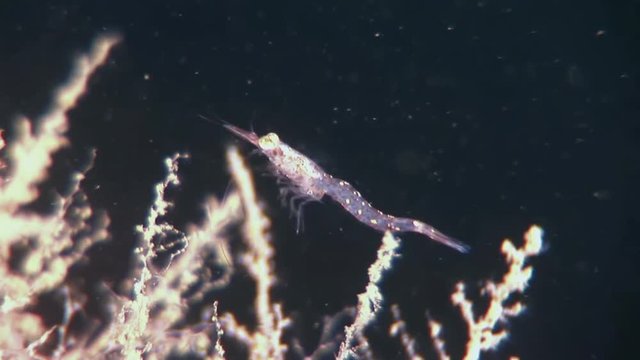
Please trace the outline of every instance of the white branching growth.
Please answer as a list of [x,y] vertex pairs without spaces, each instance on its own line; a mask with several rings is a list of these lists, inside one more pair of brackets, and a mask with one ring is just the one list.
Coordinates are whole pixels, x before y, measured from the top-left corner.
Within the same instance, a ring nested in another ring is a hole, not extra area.
[[[169,355],[185,355],[211,359],[223,359],[228,352],[227,345],[243,346],[250,359],[283,359],[291,354],[314,359],[334,355],[342,359],[374,357],[375,346],[370,346],[365,331],[382,311],[391,311],[394,319],[390,335],[401,337],[401,345],[409,358],[420,359],[415,340],[408,332],[397,306],[389,307],[383,300],[383,276],[391,270],[401,242],[388,232],[383,238],[375,261],[369,268],[369,280],[364,292],[341,311],[324,319],[321,337],[315,349],[303,349],[295,335],[284,337],[293,320],[284,313],[282,299],[274,299],[272,289],[277,282],[276,255],[271,239],[269,218],[260,205],[251,174],[235,148],[227,152],[228,166],[236,187],[221,201],[213,197],[204,197],[202,206],[206,215],[202,221],[179,229],[169,221],[174,205],[167,195],[169,187],[180,187],[179,164],[189,154],[176,154],[166,159],[166,176],[155,185],[155,195],[146,219],[139,219],[138,238],[123,295],[103,282],[92,284],[108,314],[100,322],[86,317],[86,305],[91,295],[66,278],[72,267],[87,259],[88,247],[109,238],[107,214],[94,210],[82,189],[82,182],[96,155],[93,151],[87,165],[70,176],[68,192],[57,196],[48,212],[35,212],[28,205],[40,197],[37,186],[48,177],[53,154],[68,143],[66,132],[69,126],[66,114],[84,93],[89,77],[106,59],[110,49],[119,41],[116,35],[97,37],[89,54],[78,57],[71,78],[54,93],[51,109],[35,122],[19,117],[12,139],[6,142],[0,130],[0,358],[52,358],[81,359],[86,357],[141,359],[165,358]],[[523,306],[518,302],[505,305],[511,294],[524,291],[532,273],[531,266],[525,266],[526,259],[540,252],[542,231],[534,226],[527,234],[525,246],[519,250],[506,240],[502,249],[511,268],[500,283],[488,282],[484,290],[491,300],[486,315],[477,316],[460,283],[452,298],[469,327],[467,358],[476,359],[482,351],[495,348],[506,335],[505,330],[495,330],[496,323],[518,314]],[[241,317],[224,309],[230,308],[216,296],[225,292],[238,271],[250,276],[254,287],[251,309],[244,309],[255,317],[255,329],[240,322]],[[55,292],[62,300],[63,318],[54,325],[44,326],[43,315],[27,309],[48,292]],[[441,337],[441,325],[430,319],[429,324],[436,351],[446,360],[445,342]],[[242,246],[230,246],[225,230],[237,222],[242,228]],[[188,312],[198,306],[204,308],[197,323],[188,320]],[[84,319],[85,332],[73,331],[71,324]]]
[[[543,242],[542,238],[543,232],[539,226],[533,226],[524,234],[524,245],[520,248],[516,248],[510,240],[505,239],[502,244],[502,251],[510,268],[499,282],[487,281],[482,293],[489,298],[489,304],[485,313],[479,316],[475,313],[473,303],[465,294],[465,287],[464,283],[458,283],[455,291],[451,296],[452,303],[458,307],[468,327],[468,338],[464,360],[479,359],[482,352],[496,349],[502,341],[506,339],[509,335],[506,329],[495,329],[499,323],[506,323],[510,317],[518,316],[524,309],[522,302],[516,301],[509,305],[507,303],[514,293],[524,293],[533,274],[532,266],[524,266],[528,258],[541,254]],[[450,358],[446,351],[440,332],[442,327],[440,323],[430,319],[429,325],[436,350],[441,360],[446,360]]]
[[394,320],[392,324],[389,329],[389,335],[395,337],[399,337],[404,351],[408,358],[412,360],[422,360],[423,358],[418,353],[416,347],[416,342],[414,338],[409,333],[407,329],[405,321],[403,320],[399,306],[396,304],[391,305],[391,311],[393,319]]
[[[24,117],[18,118],[15,123],[15,138],[7,147],[8,173],[4,178],[0,192],[0,209],[4,212],[13,213],[21,206],[33,200],[39,195],[35,187],[47,176],[47,171],[52,161],[52,155],[63,146],[67,145],[66,132],[69,126],[66,113],[74,107],[81,95],[85,93],[88,80],[95,70],[104,63],[110,50],[120,40],[116,35],[101,36],[94,42],[94,46],[88,54],[77,58],[74,68],[74,72],[67,82],[55,91],[50,110],[34,122],[38,124],[34,132],[32,122]],[[12,236],[14,233],[5,233]]]
[[70,267],[82,257],[89,246],[107,237],[106,229],[109,221],[106,214],[94,213],[79,185],[93,162],[94,153],[85,168],[70,175],[70,190],[65,194],[61,194],[54,200],[51,210],[45,213],[30,210],[27,206],[39,196],[37,186],[47,177],[53,154],[67,144],[66,131],[68,127],[66,112],[72,108],[85,90],[90,75],[105,61],[110,50],[118,41],[117,35],[99,36],[89,54],[76,58],[75,71],[65,84],[55,91],[51,109],[34,122],[22,116],[16,120],[11,142],[0,141],[0,149],[3,155],[0,161],[0,357],[12,356],[16,353],[34,355],[38,344],[43,343],[58,330],[57,326],[45,328],[40,318],[24,312],[24,307],[41,294],[61,287]]
[[[161,217],[166,215],[171,205],[165,198],[165,192],[170,185],[175,186],[179,185],[178,173],[178,160],[188,156],[176,153],[173,157],[165,160],[167,167],[167,175],[164,180],[155,186],[155,199],[148,216],[145,225],[138,226],[137,230],[141,235],[140,246],[134,251],[140,268],[138,276],[134,281],[132,299],[124,303],[120,311],[118,322],[114,329],[117,336],[114,340],[122,349],[121,353],[129,359],[137,359],[153,345],[145,336],[149,320],[149,312],[156,294],[163,296],[162,301],[168,306],[175,306],[180,304],[179,292],[173,291],[158,291],[162,287],[148,288],[148,284],[153,276],[151,267],[151,263],[157,254],[153,241],[154,238],[165,234],[179,232],[171,224],[161,221]],[[168,322],[164,326],[166,331],[172,323]]]
[[397,255],[397,251],[400,245],[400,241],[393,236],[390,232],[386,232],[382,240],[382,246],[378,249],[376,261],[369,267],[369,280],[364,293],[358,295],[358,301],[356,318],[352,324],[344,329],[346,336],[340,347],[340,351],[337,357],[339,359],[347,359],[356,355],[370,351],[368,342],[364,336],[364,331],[367,326],[375,320],[375,316],[380,310],[382,306],[383,296],[380,290],[379,285],[385,272],[391,269],[393,260]]
[[247,245],[247,251],[240,256],[241,263],[246,267],[256,283],[257,292],[254,304],[258,323],[258,330],[253,334],[238,325],[233,314],[225,313],[224,322],[229,328],[229,334],[244,342],[250,350],[251,359],[283,359],[287,348],[283,343],[281,338],[283,329],[289,325],[289,320],[282,315],[281,305],[273,302],[270,295],[270,290],[276,279],[273,263],[274,250],[269,240],[268,229],[271,222],[259,207],[253,184],[252,178],[236,149],[231,149],[227,155],[231,170],[242,200],[245,214],[244,238]]
[[[35,186],[45,179],[54,153],[67,144],[66,131],[68,127],[66,112],[71,109],[84,92],[90,75],[105,61],[110,50],[118,41],[117,36],[105,36],[97,39],[92,50],[85,56],[80,56],[76,61],[75,72],[65,84],[55,91],[52,105],[49,111],[34,122],[38,124],[34,131],[32,121],[22,116],[15,121],[14,139],[5,146],[4,139],[0,147],[6,155],[0,162],[3,172],[0,182],[0,255],[0,262],[7,264],[11,259],[12,248],[23,247],[37,250],[27,252],[25,259],[21,259],[19,268],[0,267],[0,282],[1,312],[6,313],[27,304],[32,295],[54,288],[63,280],[70,264],[77,261],[91,243],[106,236],[105,229],[108,223],[106,216],[101,215],[90,236],[83,235],[79,240],[73,237],[88,226],[87,222],[94,215],[79,187],[86,171],[91,167],[92,159],[85,169],[71,175],[71,192],[58,197],[50,214],[44,215],[22,209],[39,195]],[[62,251],[74,246],[77,251],[69,252],[67,256],[61,256]],[[66,215],[74,216],[76,220],[72,223],[63,221]]]
[[[125,357],[135,359],[143,356],[185,352],[194,352],[203,356],[222,357],[224,353],[219,336],[224,333],[218,318],[218,304],[214,303],[211,321],[204,325],[212,332],[173,331],[172,326],[185,317],[189,304],[202,300],[201,295],[211,290],[225,287],[229,283],[232,266],[221,255],[228,247],[227,239],[221,236],[221,231],[228,223],[238,219],[240,214],[240,204],[237,192],[230,193],[222,204],[210,197],[205,203],[206,217],[204,223],[192,227],[187,235],[163,219],[174,205],[164,197],[169,186],[179,186],[178,165],[180,160],[188,158],[188,154],[176,154],[165,160],[168,175],[155,186],[155,199],[145,223],[137,228],[141,238],[140,245],[135,252],[135,258],[138,265],[137,275],[133,283],[132,298],[123,303],[117,323],[112,328],[111,340]],[[150,265],[156,257],[173,245],[182,245],[182,250],[170,254],[169,266],[163,271]],[[217,255],[214,263],[223,269],[224,275],[218,279],[210,279],[211,273],[206,271],[207,255]],[[187,297],[182,294],[187,290],[198,286],[198,291]],[[150,310],[154,310],[154,315],[150,316]]]

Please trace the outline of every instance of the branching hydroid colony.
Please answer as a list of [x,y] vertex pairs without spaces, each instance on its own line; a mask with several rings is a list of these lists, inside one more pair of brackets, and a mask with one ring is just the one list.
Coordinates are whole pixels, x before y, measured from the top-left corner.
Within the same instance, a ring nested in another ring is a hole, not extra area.
[[[163,358],[188,354],[202,358],[224,358],[232,349],[252,359],[315,358],[337,357],[342,359],[375,357],[376,347],[370,345],[364,330],[377,321],[381,312],[388,312],[393,320],[387,335],[408,358],[419,359],[424,348],[430,348],[442,359],[448,359],[445,335],[435,313],[427,320],[433,344],[417,344],[405,325],[400,307],[386,302],[381,283],[398,259],[399,239],[387,231],[383,237],[375,260],[368,269],[368,283],[350,306],[326,319],[320,339],[314,348],[304,349],[293,331],[293,318],[285,313],[282,299],[274,298],[272,290],[278,278],[275,264],[279,260],[272,244],[269,218],[259,204],[250,173],[236,149],[230,149],[226,155],[235,186],[223,201],[203,196],[202,205],[207,215],[202,222],[181,230],[166,221],[166,216],[172,207],[165,194],[167,188],[180,186],[179,163],[189,154],[174,154],[166,159],[167,176],[155,185],[155,199],[138,228],[139,242],[133,253],[126,296],[102,282],[83,287],[73,283],[68,276],[71,268],[85,261],[88,247],[109,240],[109,215],[93,207],[83,189],[83,178],[92,165],[69,175],[69,191],[58,196],[51,211],[42,214],[27,206],[40,197],[38,185],[48,177],[53,154],[69,142],[66,135],[69,124],[66,113],[72,109],[85,91],[89,77],[107,59],[109,52],[120,40],[115,35],[97,37],[90,52],[77,58],[72,77],[54,93],[50,110],[34,121],[26,118],[18,118],[10,135],[0,134],[0,358]],[[458,307],[467,327],[466,359],[476,359],[485,351],[495,349],[508,335],[503,325],[508,318],[520,314],[524,305],[511,295],[525,291],[533,272],[525,261],[541,252],[542,230],[534,226],[525,235],[524,245],[519,249],[506,239],[502,247],[509,269],[500,281],[487,281],[483,291],[490,305],[478,310],[466,296],[464,283],[458,283],[451,296],[452,306]],[[252,308],[244,310],[255,317],[255,326],[242,325],[239,315],[225,310],[231,307],[214,299],[227,290],[239,270],[253,278],[254,287]],[[244,246],[231,247],[225,234],[231,226],[240,226]],[[206,302],[200,322],[186,321],[192,306]],[[89,304],[98,301],[106,313],[100,319],[88,311]],[[154,258],[168,253],[170,257],[168,265],[160,270],[153,265]],[[62,316],[52,321],[46,312],[57,304],[62,310]],[[54,298],[52,306],[35,306]],[[213,294],[214,300],[209,302],[207,295]],[[171,239],[170,243],[158,240]]]

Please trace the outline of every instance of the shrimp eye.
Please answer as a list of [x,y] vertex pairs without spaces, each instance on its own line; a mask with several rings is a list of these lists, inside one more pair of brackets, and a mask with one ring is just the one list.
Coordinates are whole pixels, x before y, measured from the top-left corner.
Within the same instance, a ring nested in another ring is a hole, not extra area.
[[259,138],[258,141],[259,147],[263,150],[271,150],[279,146],[280,141],[278,135],[274,133],[268,133],[268,134]]

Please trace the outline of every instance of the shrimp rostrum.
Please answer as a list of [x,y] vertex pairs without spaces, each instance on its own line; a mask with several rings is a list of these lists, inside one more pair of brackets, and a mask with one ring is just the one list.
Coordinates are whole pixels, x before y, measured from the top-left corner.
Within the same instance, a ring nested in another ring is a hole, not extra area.
[[468,252],[469,246],[439,231],[432,226],[416,219],[397,217],[386,214],[376,209],[362,197],[360,193],[350,184],[327,173],[318,165],[310,159],[281,141],[276,133],[272,133],[259,137],[253,132],[246,131],[228,123],[223,123],[224,128],[257,147],[270,161],[281,181],[287,184],[282,188],[281,193],[291,192],[290,204],[293,208],[298,200],[297,216],[299,229],[301,225],[302,207],[306,202],[321,200],[326,194],[338,203],[358,220],[366,225],[379,231],[402,232],[412,232],[421,234],[461,252]]

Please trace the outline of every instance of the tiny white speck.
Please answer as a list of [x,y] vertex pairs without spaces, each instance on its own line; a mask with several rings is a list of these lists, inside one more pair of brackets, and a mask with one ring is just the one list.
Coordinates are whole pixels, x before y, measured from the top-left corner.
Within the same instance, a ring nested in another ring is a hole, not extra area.
[[151,76],[149,73],[146,73],[143,75],[143,79],[146,80],[150,80]]
[[351,200],[350,202],[350,199],[347,199],[345,200],[346,204],[350,204]]
[[358,209],[360,210],[357,210],[358,215],[362,215],[362,210]]
[[377,224],[378,223],[377,220],[373,219],[372,219],[369,221],[373,224]]

